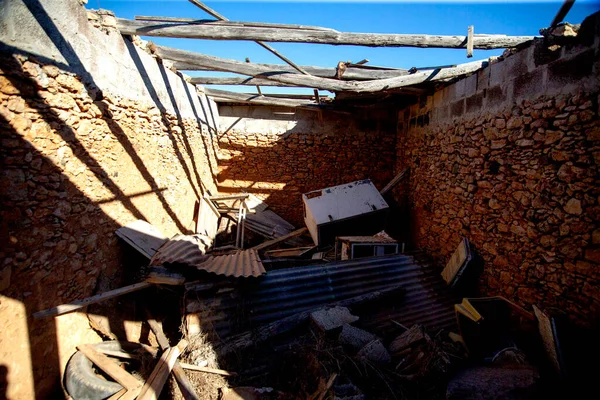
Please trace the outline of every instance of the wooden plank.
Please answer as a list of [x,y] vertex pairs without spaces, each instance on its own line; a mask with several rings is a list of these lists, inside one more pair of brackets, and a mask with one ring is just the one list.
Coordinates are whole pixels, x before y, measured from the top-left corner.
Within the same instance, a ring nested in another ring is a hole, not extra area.
[[208,373],[221,375],[226,376],[235,376],[238,374],[234,372],[231,372],[219,369],[215,369],[206,367],[202,367],[190,364],[184,363],[180,363],[180,364],[182,368],[197,371]]
[[467,42],[467,55],[466,53],[467,58],[471,58],[473,55],[473,43],[474,25],[473,27],[472,25],[468,27]]
[[169,239],[159,231],[159,230],[147,222],[142,220],[138,220],[116,230],[116,235],[125,241],[150,260],[159,248]]
[[[180,24],[169,24],[146,21],[140,21],[117,18],[117,27],[122,34],[131,35],[219,40],[238,40],[268,42],[309,43],[339,45],[349,45],[375,47],[407,47],[430,48],[449,48],[464,49],[466,45],[466,37],[462,35],[393,34],[364,33],[342,32],[323,30],[283,29],[266,27],[202,25]],[[514,47],[534,39],[534,36],[485,35],[474,37],[473,42],[474,48],[488,50]]]
[[306,76],[294,73],[278,73],[258,64],[252,64],[181,50],[160,46],[155,46],[155,51],[161,58],[197,64],[216,71],[231,72],[268,79],[284,83],[291,83],[296,85],[334,91],[365,92],[374,92],[418,84],[423,82],[454,78],[474,72],[488,65],[488,60],[481,60],[459,65],[457,67],[431,71],[419,72],[413,74],[384,79],[368,81],[346,81],[322,78],[314,76]]
[[307,228],[303,227],[288,234],[262,243],[256,246],[252,247],[252,249],[257,250],[261,250],[272,246],[290,239],[303,234],[307,232]]
[[575,0],[565,0],[561,7],[555,16],[550,25],[550,29],[556,26],[563,21],[575,2]]
[[181,340],[176,347],[171,347],[162,354],[150,377],[143,386],[138,397],[138,400],[156,400],[160,394],[176,362],[179,355],[187,346],[187,341]]
[[168,17],[156,16],[135,16],[134,20],[144,21],[165,22],[176,23],[205,24],[231,27],[229,26],[248,27],[264,27],[282,29],[291,29],[328,31],[336,32],[334,29],[315,26],[292,24],[269,23],[259,22],[246,22],[223,20],[211,20],[187,18]]
[[254,94],[252,95],[242,93],[238,93],[214,89],[204,88],[204,92],[214,100],[218,102],[235,102],[252,104],[278,106],[294,108],[299,107],[319,107],[316,103],[303,100],[283,99],[264,96]]
[[[408,71],[403,69],[388,68],[367,66],[361,67],[348,67],[342,78],[344,80],[370,80],[383,79],[400,76],[408,75]],[[336,74],[336,68],[321,67],[315,66],[303,66],[301,67],[314,76],[329,78],[334,78]],[[204,71],[210,71],[210,69],[194,63],[182,61],[171,60],[175,68],[179,70]],[[277,64],[253,64],[265,67],[267,70],[292,73],[296,71],[287,65]],[[270,81],[272,86],[283,86],[292,87],[297,85],[280,83],[275,81]],[[267,86],[270,80],[255,78],[257,82],[263,86]],[[234,77],[232,78],[218,78],[221,79],[233,79],[246,80],[252,78],[244,77]],[[222,84],[215,80],[215,84]],[[196,84],[203,84],[200,80]],[[426,69],[437,69],[432,67]],[[205,84],[212,84],[209,81]],[[192,78],[192,83],[196,78]],[[205,79],[213,79],[209,77]]]
[[185,284],[185,278],[182,274],[175,272],[163,267],[155,266],[151,266],[147,268],[148,272],[145,281],[150,283],[157,284],[171,285],[176,286]]
[[37,319],[50,316],[60,315],[78,310],[92,304],[98,303],[110,299],[129,293],[143,289],[152,286],[152,283],[148,282],[141,282],[106,292],[83,299],[74,301],[70,303],[57,306],[49,309],[36,312],[33,314],[33,318]]
[[76,347],[80,351],[98,367],[104,371],[108,375],[121,385],[128,390],[134,389],[141,386],[143,384],[109,358],[95,350],[92,345],[81,345]]
[[[269,45],[260,41],[254,41],[258,44],[282,60],[295,69],[299,72],[305,75],[309,75],[307,72],[283,55]],[[200,2],[196,0],[188,0],[192,3],[206,12],[213,16],[219,20],[223,21],[227,21],[229,20],[214,10]],[[274,29],[279,29],[278,27]],[[260,94],[260,88],[259,91]]]
[[198,212],[196,228],[196,233],[203,234],[207,236],[213,241],[216,236],[218,228],[218,221],[220,217],[220,213],[219,212],[211,201],[207,198],[204,197],[200,199],[200,203],[198,208]]
[[194,84],[205,85],[236,85],[255,86],[257,85],[266,86],[294,87],[290,85],[272,81],[267,79],[247,77],[191,77],[190,83]]
[[[196,392],[193,384],[189,380],[185,372],[178,361],[174,365],[173,372],[179,387],[183,395],[186,400],[199,400],[200,398]],[[164,350],[169,348],[169,341],[165,335],[160,324],[153,318],[149,310],[146,308],[147,321],[158,342],[159,346]]]
[[396,186],[404,177],[408,170],[406,169],[396,175],[380,192],[381,196],[385,194]]

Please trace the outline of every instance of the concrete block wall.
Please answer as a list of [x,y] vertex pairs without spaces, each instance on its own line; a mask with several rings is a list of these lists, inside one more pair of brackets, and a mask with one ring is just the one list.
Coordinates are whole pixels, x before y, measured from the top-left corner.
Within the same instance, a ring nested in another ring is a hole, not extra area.
[[446,263],[463,236],[468,237],[485,262],[479,288],[482,295],[502,295],[525,306],[560,307],[579,323],[597,325],[600,321],[600,233],[598,225],[600,214],[600,155],[599,76],[600,72],[599,35],[599,15],[593,15],[585,21],[576,40],[559,48],[550,48],[541,41],[437,92],[422,102],[400,112],[397,142],[397,169],[410,167],[410,179],[405,188],[410,208],[412,233],[416,246],[435,256],[441,267]]

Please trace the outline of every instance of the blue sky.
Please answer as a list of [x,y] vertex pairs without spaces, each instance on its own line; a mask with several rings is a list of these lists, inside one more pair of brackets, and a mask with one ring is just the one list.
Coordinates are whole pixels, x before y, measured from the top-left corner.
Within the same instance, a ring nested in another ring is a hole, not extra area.
[[[457,35],[466,34],[468,25],[474,25],[475,33],[518,35],[538,35],[539,29],[548,26],[562,4],[561,1],[505,2],[435,2],[431,1],[411,2],[385,1],[373,2],[313,1],[309,2],[243,1],[208,1],[204,3],[233,21],[272,22],[323,26],[341,31],[360,32]],[[452,49],[378,48],[291,43],[271,43],[271,45],[299,65],[311,65],[335,67],[339,61],[357,61],[368,58],[371,65],[405,68],[453,64],[457,64],[501,54],[501,50],[475,50],[473,59],[466,59],[466,50]],[[145,38],[159,44],[242,61],[248,56],[252,62],[279,64],[283,62],[255,43],[248,41],[217,41],[190,39],[155,38]],[[165,16],[205,19],[212,19],[209,15],[186,0],[174,1],[143,0],[131,1],[89,0],[87,8],[102,8],[112,10],[119,17],[133,19],[135,15]],[[577,0],[565,20],[572,23],[581,23],[586,16],[600,10],[600,2]],[[193,76],[231,76],[234,74],[199,72],[188,72]],[[219,87],[227,90],[256,92],[253,87],[231,87]],[[307,89],[286,89],[287,93],[313,93]],[[280,92],[282,88],[264,88],[263,92]]]

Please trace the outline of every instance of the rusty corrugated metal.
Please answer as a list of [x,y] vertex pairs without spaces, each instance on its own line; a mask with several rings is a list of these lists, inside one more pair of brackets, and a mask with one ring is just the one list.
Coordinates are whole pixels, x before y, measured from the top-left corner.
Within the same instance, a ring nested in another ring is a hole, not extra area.
[[220,292],[200,299],[199,303],[191,304],[187,311],[198,313],[201,321],[208,326],[212,326],[222,338],[305,310],[316,309],[333,302],[396,286],[402,286],[406,292],[403,298],[395,304],[389,304],[379,307],[369,314],[361,316],[361,325],[377,333],[395,326],[393,321],[409,326],[418,323],[432,329],[456,327],[453,305],[458,300],[449,291],[439,274],[439,268],[408,255],[393,255],[271,271],[262,279],[249,285],[238,285],[237,290]]
[[219,275],[230,277],[239,277],[260,276],[266,272],[257,252],[251,249],[228,255],[210,256],[205,254],[210,245],[210,241],[205,235],[190,235],[188,236],[177,236],[167,242],[161,246],[151,261],[151,265],[172,265],[192,267]]
[[213,256],[201,264],[196,268],[220,275],[235,277],[257,277],[267,273],[256,250],[249,249],[232,254]]

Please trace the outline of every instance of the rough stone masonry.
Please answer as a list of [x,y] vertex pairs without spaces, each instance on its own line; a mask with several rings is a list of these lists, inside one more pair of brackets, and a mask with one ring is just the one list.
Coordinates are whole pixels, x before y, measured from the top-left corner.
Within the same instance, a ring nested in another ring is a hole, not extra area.
[[436,93],[428,99],[425,107],[415,106],[400,113],[400,128],[398,132],[398,168],[410,167],[410,182],[405,188],[408,192],[415,243],[443,263],[447,261],[462,237],[467,236],[486,263],[480,286],[482,294],[505,296],[528,307],[533,304],[565,310],[579,323],[596,325],[600,323],[600,203],[600,152],[598,19],[596,14],[583,22],[577,42],[557,50],[550,50],[542,44],[530,47]]

